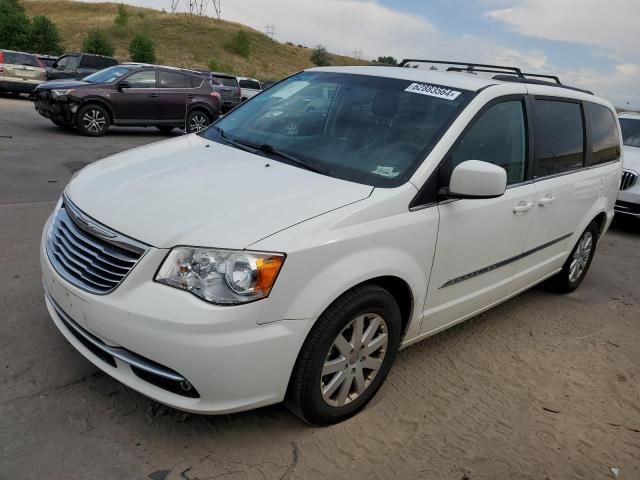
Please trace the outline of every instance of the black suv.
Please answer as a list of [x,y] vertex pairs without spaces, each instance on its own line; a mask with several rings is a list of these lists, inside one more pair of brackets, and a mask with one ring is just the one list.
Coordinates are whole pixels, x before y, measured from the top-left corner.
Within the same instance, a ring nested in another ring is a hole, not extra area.
[[60,56],[47,73],[50,80],[59,79],[81,79],[100,70],[119,64],[117,60],[110,57],[92,54],[80,53],[71,53]]
[[241,89],[237,77],[232,75],[218,72],[211,72],[214,89],[220,93],[222,101],[222,111],[225,113],[240,104],[242,96]]
[[167,133],[177,127],[182,128],[189,133],[199,132],[209,126],[220,114],[220,94],[213,89],[208,76],[197,72],[170,67],[135,64],[123,64],[102,70],[79,81],[63,80],[44,82],[34,92],[35,107],[40,114],[62,127],[76,127],[80,133],[90,136],[100,136],[106,133],[110,125],[125,126],[154,126]]

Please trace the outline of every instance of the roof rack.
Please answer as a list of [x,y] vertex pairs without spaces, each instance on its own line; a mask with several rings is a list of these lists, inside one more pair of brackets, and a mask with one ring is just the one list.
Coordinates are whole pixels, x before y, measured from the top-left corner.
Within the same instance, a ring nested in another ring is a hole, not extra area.
[[403,59],[398,66],[405,67],[411,63],[426,63],[444,65],[451,65],[445,70],[452,72],[475,73],[479,72],[486,73],[495,73],[493,79],[502,81],[522,83],[528,83],[555,86],[594,95],[591,91],[570,86],[563,84],[557,75],[525,73],[519,68],[515,67],[465,62],[455,62],[439,60],[413,59]]

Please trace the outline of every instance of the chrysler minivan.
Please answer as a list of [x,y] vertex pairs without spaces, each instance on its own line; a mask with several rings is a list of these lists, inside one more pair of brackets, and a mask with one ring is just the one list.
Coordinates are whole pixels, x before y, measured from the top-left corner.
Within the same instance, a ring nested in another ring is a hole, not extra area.
[[[87,166],[72,179],[43,230],[41,260],[46,305],[56,327],[77,350],[106,373],[148,397],[182,410],[208,414],[235,412],[284,401],[295,414],[314,426],[340,422],[364,408],[386,379],[398,350],[474,316],[542,282],[555,292],[573,292],[585,278],[597,245],[612,220],[621,173],[621,135],[612,105],[596,96],[511,69],[490,78],[463,73],[477,67],[470,65],[442,71],[394,67],[319,67],[295,74],[233,110],[205,131],[131,150]],[[476,69],[500,72],[498,67]]]

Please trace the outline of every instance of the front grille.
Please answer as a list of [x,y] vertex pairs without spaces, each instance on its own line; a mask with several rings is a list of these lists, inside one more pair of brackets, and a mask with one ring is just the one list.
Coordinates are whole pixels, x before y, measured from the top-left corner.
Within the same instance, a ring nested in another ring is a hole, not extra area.
[[66,280],[82,289],[95,294],[107,294],[119,285],[147,250],[145,245],[122,235],[100,224],[83,213],[66,198],[57,212],[49,229],[47,241],[47,254],[56,271]]
[[623,170],[622,176],[620,184],[620,190],[626,190],[632,187],[636,184],[638,177],[638,173],[630,170]]

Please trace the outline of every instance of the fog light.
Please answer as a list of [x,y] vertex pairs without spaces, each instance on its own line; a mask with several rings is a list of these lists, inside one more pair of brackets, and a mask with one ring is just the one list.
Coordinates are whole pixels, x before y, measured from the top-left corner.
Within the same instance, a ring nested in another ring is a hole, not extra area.
[[70,109],[71,113],[76,113],[78,109],[78,105],[77,104],[73,104]]

